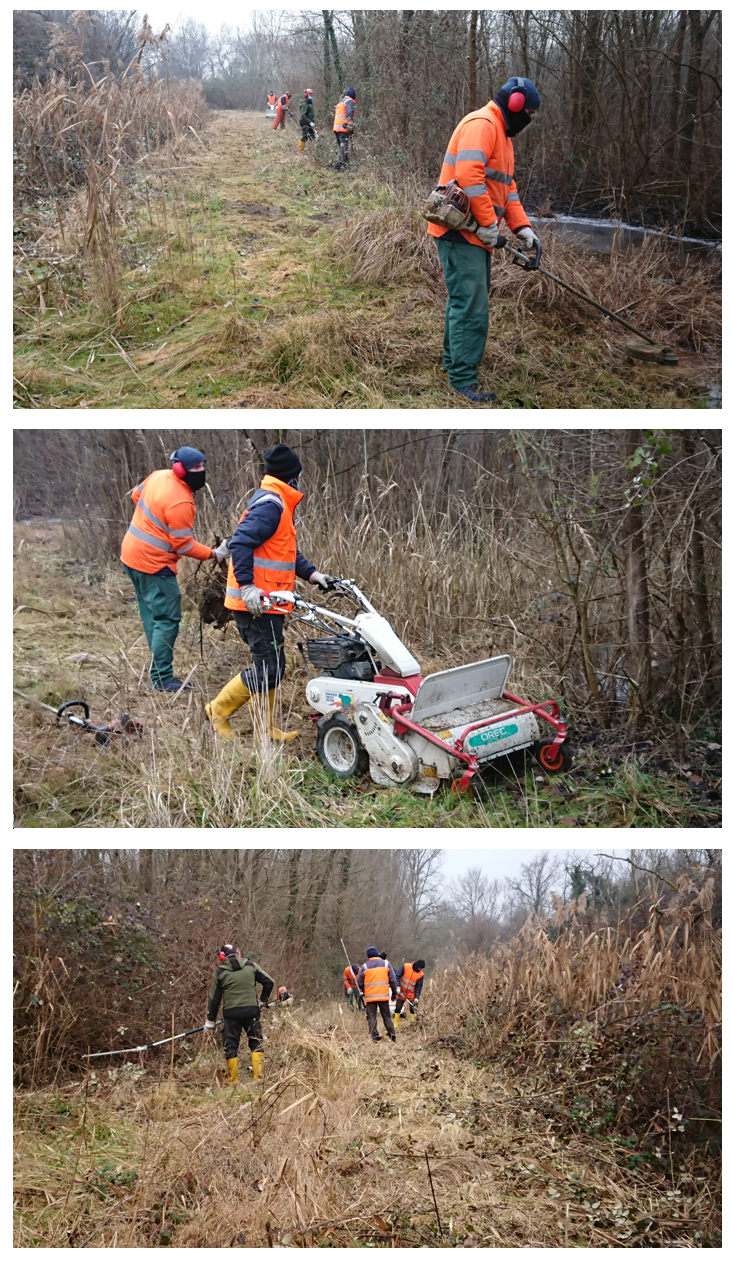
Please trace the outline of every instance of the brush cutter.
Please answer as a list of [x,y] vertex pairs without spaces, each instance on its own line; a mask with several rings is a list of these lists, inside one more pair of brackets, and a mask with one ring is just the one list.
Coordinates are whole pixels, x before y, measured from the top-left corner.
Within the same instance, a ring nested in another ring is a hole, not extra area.
[[[106,745],[124,735],[142,735],[143,726],[126,714],[121,715],[106,725],[93,724],[89,718],[89,706],[85,701],[79,700],[65,702],[57,709],[42,702],[14,688],[14,694],[31,701],[54,714],[58,720],[66,718],[70,725],[95,734],[95,743],[100,746]],[[81,715],[73,711],[79,708],[83,711]]]
[[535,257],[531,258],[508,244],[507,238],[500,235],[497,240],[495,249],[505,249],[512,257],[512,263],[528,271],[539,271],[607,316],[637,335],[637,338],[627,340],[625,347],[627,354],[633,358],[668,366],[678,365],[678,358],[671,348],[656,342],[629,322],[584,293],[540,266],[541,244],[536,240]]
[[[509,245],[506,237],[499,235],[494,249],[505,249],[512,257],[512,263],[528,271],[539,271],[576,296],[635,334],[636,338],[628,340],[625,345],[626,353],[633,358],[668,366],[678,365],[678,358],[670,348],[655,341],[642,331],[582,291],[577,289],[540,266],[541,244],[536,238],[534,259]],[[451,180],[445,185],[439,185],[432,190],[421,209],[421,214],[426,220],[443,228],[475,232],[479,226],[470,211],[470,200],[467,193],[458,185],[456,180]]]
[[[94,733],[95,744],[103,746],[125,735],[133,735],[140,736],[143,731],[142,724],[134,720],[127,714],[123,714],[105,725],[96,724],[90,721],[89,716],[90,711],[87,702],[80,700],[65,702],[55,713],[58,719],[66,718],[70,725]],[[82,709],[82,714],[74,713],[78,709]]]
[[[572,758],[565,743],[567,728],[556,700],[532,703],[506,690],[513,659],[503,655],[424,676],[417,661],[351,578],[334,581],[333,593],[349,599],[360,611],[351,619],[321,605],[311,604],[295,593],[273,592],[263,598],[263,608],[274,609],[283,601],[293,602],[293,618],[326,631],[326,637],[309,639],[298,645],[310,678],[305,691],[318,729],[316,750],[323,765],[342,780],[367,772],[375,783],[386,788],[408,784],[418,793],[432,796],[443,783],[456,791],[480,793],[480,782],[473,779],[496,758],[529,749],[546,772],[567,771]],[[539,722],[549,725],[550,734],[541,735]]]

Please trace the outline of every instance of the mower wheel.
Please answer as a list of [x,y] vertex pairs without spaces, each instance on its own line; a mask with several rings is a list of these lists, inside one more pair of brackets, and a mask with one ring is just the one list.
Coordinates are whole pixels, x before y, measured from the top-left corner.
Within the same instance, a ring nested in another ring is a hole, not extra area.
[[[490,799],[486,784],[477,773],[469,783],[468,789],[464,791],[467,797],[475,801],[486,802]],[[462,792],[460,788],[461,776],[456,776],[450,784],[451,791],[453,795],[458,795]]]
[[346,779],[361,775],[368,771],[369,757],[361,742],[355,725],[340,716],[335,716],[319,724],[316,751],[323,766],[339,778]]
[[532,752],[541,769],[550,774],[566,773],[572,765],[572,752],[565,741],[555,752],[552,757],[550,753],[553,742],[538,742],[534,747]]

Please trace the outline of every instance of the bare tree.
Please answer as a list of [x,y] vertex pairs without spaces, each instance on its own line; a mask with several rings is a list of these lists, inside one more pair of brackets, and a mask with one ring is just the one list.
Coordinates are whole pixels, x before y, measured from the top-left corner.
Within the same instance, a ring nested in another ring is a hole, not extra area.
[[544,916],[549,909],[551,892],[555,891],[562,880],[564,869],[562,859],[550,851],[543,851],[540,855],[521,866],[519,879],[507,878],[507,887],[514,896],[515,905],[521,910],[528,913],[533,912],[540,917]]
[[443,853],[442,849],[412,848],[399,851],[400,871],[400,891],[407,913],[410,929],[414,936],[418,936],[426,923],[436,912],[442,901],[440,891],[440,871]]

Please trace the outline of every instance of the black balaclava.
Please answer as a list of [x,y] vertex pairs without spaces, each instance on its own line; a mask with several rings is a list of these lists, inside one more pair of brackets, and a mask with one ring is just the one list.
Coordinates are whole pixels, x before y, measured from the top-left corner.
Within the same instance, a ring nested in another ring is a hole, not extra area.
[[206,480],[206,470],[191,472],[191,466],[204,462],[206,458],[200,451],[184,445],[172,454],[171,459],[173,463],[180,462],[186,471],[185,475],[181,480],[185,482],[193,492],[204,487]]
[[[541,100],[539,92],[530,79],[513,76],[497,91],[494,102],[499,106],[507,126],[507,132],[510,137],[515,137],[531,123],[532,118],[527,111],[531,109],[535,110],[540,108]],[[517,111],[509,108],[509,99],[522,92],[525,98],[524,107]]]

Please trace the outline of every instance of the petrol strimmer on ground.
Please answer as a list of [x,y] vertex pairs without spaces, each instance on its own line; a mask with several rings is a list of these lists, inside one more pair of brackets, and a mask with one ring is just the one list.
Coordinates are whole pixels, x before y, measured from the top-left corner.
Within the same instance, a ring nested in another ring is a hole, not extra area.
[[272,609],[281,601],[293,602],[293,618],[326,631],[326,637],[307,639],[298,645],[310,677],[305,692],[318,728],[316,751],[324,766],[343,780],[367,773],[375,783],[385,788],[408,784],[416,793],[432,796],[443,784],[457,791],[481,792],[480,773],[498,758],[524,750],[530,751],[547,773],[567,771],[572,759],[566,743],[567,728],[557,701],[530,702],[506,689],[513,659],[507,654],[423,676],[415,657],[351,579],[334,580],[334,594],[350,600],[360,610],[353,619],[307,601],[295,593],[274,592],[262,600]]

